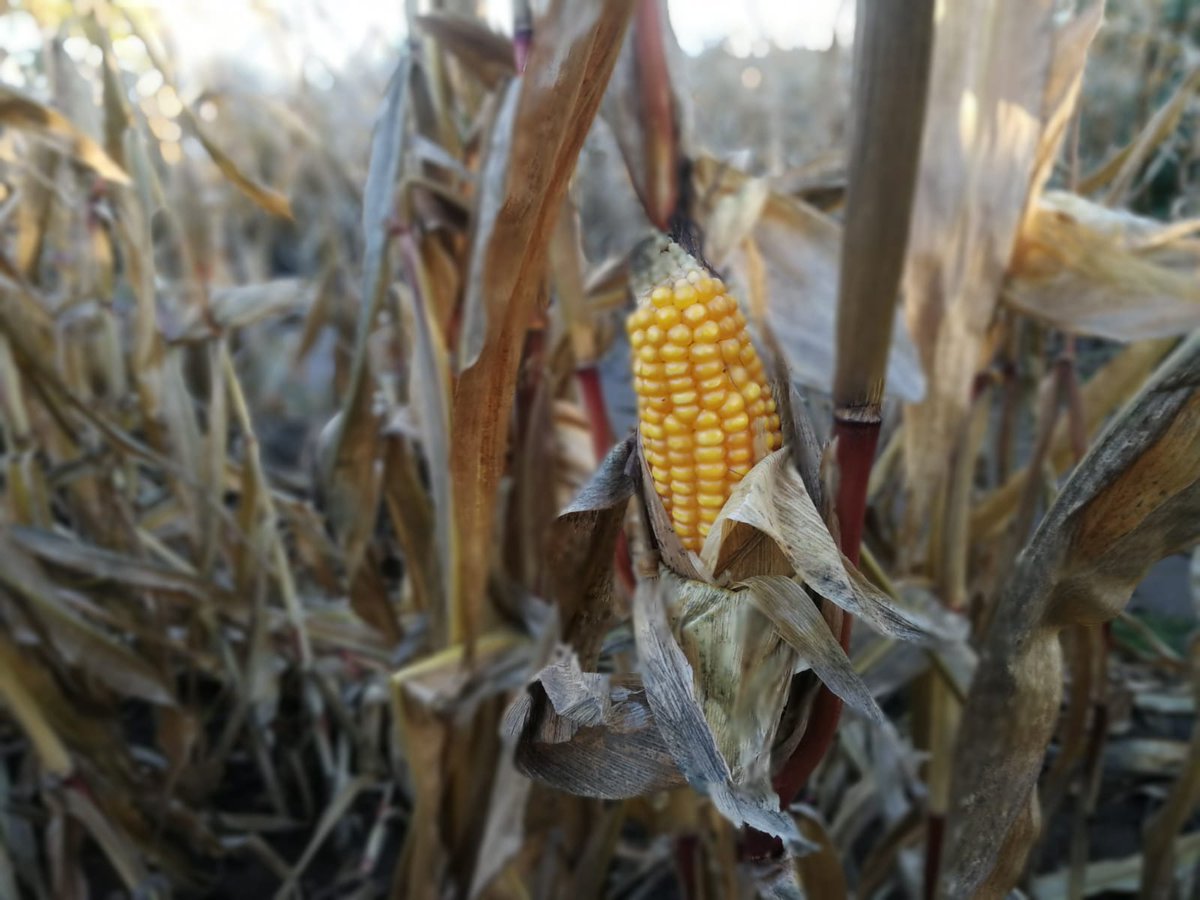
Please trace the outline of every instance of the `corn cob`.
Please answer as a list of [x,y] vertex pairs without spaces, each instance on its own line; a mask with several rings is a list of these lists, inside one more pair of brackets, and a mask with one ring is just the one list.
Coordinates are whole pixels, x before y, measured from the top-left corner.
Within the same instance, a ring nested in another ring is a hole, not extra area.
[[657,491],[685,548],[698,551],[734,486],[756,462],[781,445],[780,422],[761,359],[750,340],[737,301],[726,293],[725,286],[675,243],[659,245],[655,259],[637,284],[639,307],[628,317],[627,328],[634,355],[634,371],[642,448]]

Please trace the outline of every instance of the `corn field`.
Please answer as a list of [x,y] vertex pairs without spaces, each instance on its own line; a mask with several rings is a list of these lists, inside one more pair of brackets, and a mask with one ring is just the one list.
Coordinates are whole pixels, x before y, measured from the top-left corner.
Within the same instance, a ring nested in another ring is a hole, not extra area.
[[0,900],[114,898],[938,898],[1200,898],[1200,5],[1192,0],[848,0],[855,36],[823,50],[682,51],[676,36],[690,5],[659,0],[515,0],[503,28],[468,0],[409,0],[394,11],[404,33],[377,36],[337,66],[301,52],[300,10],[316,11],[321,29],[345,26],[335,5],[251,3],[281,64],[273,77],[234,62],[199,66],[167,3],[0,1]]

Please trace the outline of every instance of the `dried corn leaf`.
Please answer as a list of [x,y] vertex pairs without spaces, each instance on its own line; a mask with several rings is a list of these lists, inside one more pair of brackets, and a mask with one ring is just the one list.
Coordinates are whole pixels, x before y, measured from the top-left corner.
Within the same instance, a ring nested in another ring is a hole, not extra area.
[[215,331],[243,328],[271,317],[298,313],[308,308],[315,298],[315,286],[298,279],[287,278],[262,283],[212,289],[207,309],[193,304],[187,307],[184,320],[177,329],[167,335],[168,340],[201,340],[211,337]]
[[[1174,346],[1174,340],[1163,340],[1136,343],[1126,348],[1091,377],[1081,388],[1083,425],[1089,439],[1095,435],[1109,416],[1127,402],[1139,390],[1145,379]],[[1023,468],[1015,473],[978,503],[971,516],[971,528],[974,539],[993,536],[1005,525],[1016,510],[1029,476],[1028,470]],[[1047,459],[1057,475],[1075,461],[1069,423],[1065,417],[1058,421],[1050,440]]]
[[631,2],[554,3],[539,25],[539,37],[532,49],[526,76],[514,82],[502,106],[514,106],[510,124],[503,115],[496,124],[481,179],[481,198],[492,196],[496,182],[504,189],[493,197],[494,215],[477,214],[463,318],[461,364],[465,366],[456,387],[452,416],[455,438],[450,457],[461,551],[461,596],[457,599],[465,636],[476,634],[481,622],[497,491],[504,466],[509,418],[523,339],[538,298],[554,217],[559,213],[572,169],[606,85],[632,6]]
[[390,281],[388,253],[394,191],[406,145],[409,84],[414,64],[407,56],[397,64],[375,125],[362,210],[364,242],[362,289],[350,377],[338,416],[327,427],[328,438],[320,455],[323,480],[328,494],[328,516],[345,549],[349,574],[354,575],[365,550],[366,537],[373,526],[379,494],[379,427],[372,400],[373,392],[369,370],[369,345],[373,326]]
[[503,35],[488,29],[479,19],[445,13],[428,13],[415,18],[416,25],[456,58],[488,88],[497,88],[507,78],[515,74],[512,41]]
[[130,184],[130,179],[124,170],[102,147],[59,112],[19,93],[9,86],[0,86],[0,123],[6,126],[31,132],[49,141],[67,155],[96,172],[100,176],[112,182],[125,185]]
[[[442,331],[435,320],[429,281],[411,233],[401,237],[409,264],[412,290],[404,292],[404,298],[411,303],[412,337],[409,394],[409,402],[416,415],[420,429],[421,446],[425,456],[434,517],[434,547],[437,557],[442,598],[457,597],[459,542],[455,519],[453,483],[444,461],[449,458],[451,450],[450,410],[452,390],[449,360]],[[461,633],[462,623],[454,620],[461,611],[456,607],[450,607],[450,622],[440,621],[440,604],[436,621],[440,631],[439,642],[444,641],[446,634]]]
[[909,521],[922,521],[945,472],[969,405],[969,396],[1004,275],[1029,201],[1040,186],[1034,184],[1039,160],[1055,155],[1043,140],[1047,131],[1061,133],[1055,126],[1076,95],[1062,86],[1078,81],[1090,39],[1100,24],[1102,4],[1095,4],[1064,25],[1055,25],[1053,0],[1007,2],[972,0],[947,6],[938,22],[925,130],[904,285],[906,315],[931,390],[923,402],[906,410],[904,458],[913,501]]
[[8,536],[0,530],[0,582],[9,592],[26,600],[28,614],[41,624],[48,639],[69,663],[80,667],[122,694],[140,698],[152,703],[170,706],[175,703],[172,691],[161,674],[142,657],[77,615],[62,599],[59,588],[48,577],[37,562],[20,550]]
[[1155,241],[1153,222],[1112,211],[1072,194],[1051,192],[1043,196],[1021,231],[1005,288],[1005,300],[1024,313],[1066,331],[1124,341],[1180,335],[1200,326],[1200,287],[1195,276],[1200,269],[1200,242],[1194,239]]
[[73,763],[69,752],[39,702],[39,698],[30,692],[20,677],[20,664],[17,658],[17,648],[4,637],[0,637],[0,702],[25,733],[34,748],[43,772],[48,775],[60,778],[70,775],[73,769]]
[[602,114],[619,146],[631,181],[647,217],[664,232],[679,200],[679,162],[691,116],[682,87],[684,83],[682,54],[669,21],[667,5],[663,0],[645,0],[638,3],[634,19],[620,52],[602,108]]
[[447,762],[455,732],[455,720],[465,721],[484,698],[493,696],[521,683],[530,661],[531,644],[524,636],[509,632],[495,632],[481,636],[474,647],[474,662],[469,664],[465,646],[458,644],[411,665],[392,675],[391,685],[396,737],[408,768],[409,788],[413,801],[413,816],[406,837],[405,863],[397,870],[397,883],[406,885],[404,896],[433,898],[440,895],[435,886],[441,882],[453,857],[439,812],[449,800],[447,794],[453,783],[452,771]]
[[145,560],[135,558],[77,540],[70,540],[52,532],[40,529],[13,527],[8,534],[13,543],[45,562],[66,568],[91,579],[108,580],[134,588],[183,595],[198,601],[209,601],[222,591],[216,586],[188,573],[182,572]]
[[1058,716],[1062,677],[1058,631],[1067,625],[1103,623],[1117,615],[1149,567],[1163,557],[1200,539],[1200,335],[1195,335],[1171,355],[1128,408],[1111,424],[1073,474],[1035,534],[998,601],[965,707],[956,757],[941,896],[1002,896],[1017,876],[1034,834],[1023,825],[1046,747]]

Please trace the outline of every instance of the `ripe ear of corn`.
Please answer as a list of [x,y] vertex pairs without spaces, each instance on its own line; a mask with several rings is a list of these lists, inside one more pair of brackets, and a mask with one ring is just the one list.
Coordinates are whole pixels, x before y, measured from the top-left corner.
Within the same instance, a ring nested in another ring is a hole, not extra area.
[[780,420],[761,360],[748,335],[737,301],[726,292],[725,285],[678,245],[661,238],[635,264],[638,306],[626,322],[634,357],[633,367],[642,447],[657,492],[684,547],[697,553],[734,486],[761,458],[781,446]]

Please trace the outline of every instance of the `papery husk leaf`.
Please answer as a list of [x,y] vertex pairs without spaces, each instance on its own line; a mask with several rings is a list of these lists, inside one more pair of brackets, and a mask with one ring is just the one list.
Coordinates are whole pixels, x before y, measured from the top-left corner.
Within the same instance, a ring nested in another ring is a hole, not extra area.
[[613,594],[613,561],[615,548],[629,501],[636,491],[636,482],[630,471],[637,457],[634,451],[636,436],[630,436],[613,447],[583,489],[560,514],[547,540],[546,556],[549,574],[548,595],[556,604],[563,622],[563,636],[576,650],[587,667],[593,666],[612,614]]
[[788,448],[780,449],[762,461],[736,486],[705,542],[700,558],[717,571],[722,572],[725,536],[740,523],[753,527],[778,545],[793,567],[798,579],[820,596],[869,623],[880,632],[899,639],[927,643],[961,640],[965,635],[965,623],[950,612],[928,610],[925,615],[898,606],[869,583],[842,554],[806,490],[800,476],[790,464]]
[[1066,625],[1102,623],[1116,616],[1152,564],[1200,539],[1200,335],[1195,335],[1170,356],[1135,400],[1109,427],[1077,468],[1033,537],[996,604],[995,616],[983,641],[978,668],[965,706],[952,786],[952,803],[939,897],[1000,897],[1016,878],[1033,837],[1017,827],[1027,806],[1059,711],[1063,667],[1057,632]]
[[634,599],[634,628],[645,689],[661,733],[675,761],[691,786],[708,797],[723,816],[738,825],[745,824],[765,833],[781,837],[789,845],[804,845],[790,817],[778,809],[776,796],[764,778],[735,784],[732,773],[705,718],[703,706],[695,694],[693,669],[674,637],[668,623],[666,603],[671,590],[669,573],[665,578],[647,578],[640,582]]
[[743,580],[748,598],[770,623],[773,629],[797,654],[798,672],[809,667],[833,693],[875,723],[883,722],[883,715],[866,686],[853,667],[813,600],[800,584],[793,580],[781,577],[758,577]]
[[670,574],[661,576],[668,613],[680,647],[695,674],[694,689],[720,753],[728,764],[735,784],[769,776],[769,757],[792,676],[801,662],[749,597],[749,592],[734,591],[695,581],[684,581]]

